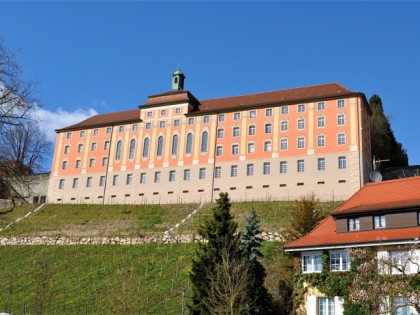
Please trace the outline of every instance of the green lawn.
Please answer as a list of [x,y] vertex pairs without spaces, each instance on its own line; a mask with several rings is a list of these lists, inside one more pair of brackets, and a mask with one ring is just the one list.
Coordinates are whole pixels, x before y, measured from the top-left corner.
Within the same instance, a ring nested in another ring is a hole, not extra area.
[[[181,314],[182,288],[187,288],[187,292],[191,293],[189,274],[196,244],[155,245],[131,245],[121,246],[117,245],[41,246],[0,246],[0,257],[2,262],[0,270],[0,312],[18,314]],[[269,272],[267,279],[267,286],[271,292],[275,293],[279,277],[282,277],[281,265],[288,261],[282,254],[280,243],[267,243],[263,250],[267,256],[263,261]]]

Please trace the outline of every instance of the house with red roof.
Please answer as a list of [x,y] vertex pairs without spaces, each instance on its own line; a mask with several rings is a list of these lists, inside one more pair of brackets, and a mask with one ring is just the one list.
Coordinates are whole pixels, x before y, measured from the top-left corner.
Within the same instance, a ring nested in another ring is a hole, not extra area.
[[[330,272],[345,272],[350,270],[350,249],[361,248],[368,248],[376,250],[378,257],[396,257],[410,265],[407,270],[417,273],[419,272],[420,252],[419,248],[420,240],[420,176],[411,178],[372,183],[368,183],[329,216],[318,224],[311,232],[300,238],[285,245],[285,251],[294,255],[300,262],[299,268],[303,274],[321,273],[326,266],[322,261],[323,254],[327,253],[329,258],[328,266]],[[304,307],[309,315],[322,315],[343,314],[343,298],[339,296],[327,296],[315,287],[308,288],[304,303]],[[398,309],[392,314],[418,314],[412,306],[408,305]],[[402,249],[417,246],[414,253],[417,264],[405,258],[407,251]]]

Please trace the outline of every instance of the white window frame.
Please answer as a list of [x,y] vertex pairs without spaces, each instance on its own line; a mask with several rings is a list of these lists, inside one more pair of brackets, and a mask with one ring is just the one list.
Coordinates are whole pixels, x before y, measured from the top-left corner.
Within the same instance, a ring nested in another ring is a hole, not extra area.
[[330,271],[334,272],[345,271],[349,271],[350,269],[350,259],[349,252],[346,250],[340,250],[336,251],[331,251],[329,252],[330,258]]
[[[322,272],[322,252],[304,252],[301,254],[302,268],[302,272],[305,273],[318,273]],[[310,264],[307,264],[305,268],[305,257],[308,257],[309,261]]]
[[287,173],[287,161],[281,161],[280,164],[280,173],[283,174]]
[[360,218],[356,217],[358,218],[349,218],[348,221],[348,230],[351,231],[356,231],[360,230]]

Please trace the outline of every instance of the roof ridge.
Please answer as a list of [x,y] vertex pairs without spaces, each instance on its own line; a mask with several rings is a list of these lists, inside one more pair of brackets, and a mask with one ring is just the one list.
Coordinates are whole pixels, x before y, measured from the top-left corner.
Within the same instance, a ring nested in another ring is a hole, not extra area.
[[216,100],[233,98],[251,96],[265,94],[278,92],[283,91],[287,91],[298,90],[308,88],[326,86],[335,84],[348,91],[351,92],[357,93],[346,88],[342,85],[336,82],[332,82],[330,83],[316,84],[300,87],[282,89],[267,91],[263,92],[259,92],[248,94],[235,95],[231,96],[221,97],[212,98],[201,100],[199,101],[212,101]]

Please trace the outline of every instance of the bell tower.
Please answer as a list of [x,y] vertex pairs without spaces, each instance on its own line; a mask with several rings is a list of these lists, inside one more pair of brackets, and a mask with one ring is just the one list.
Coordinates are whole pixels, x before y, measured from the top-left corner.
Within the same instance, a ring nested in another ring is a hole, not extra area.
[[179,66],[178,70],[173,73],[172,84],[172,91],[181,90],[185,89],[184,88],[184,82],[185,76]]

